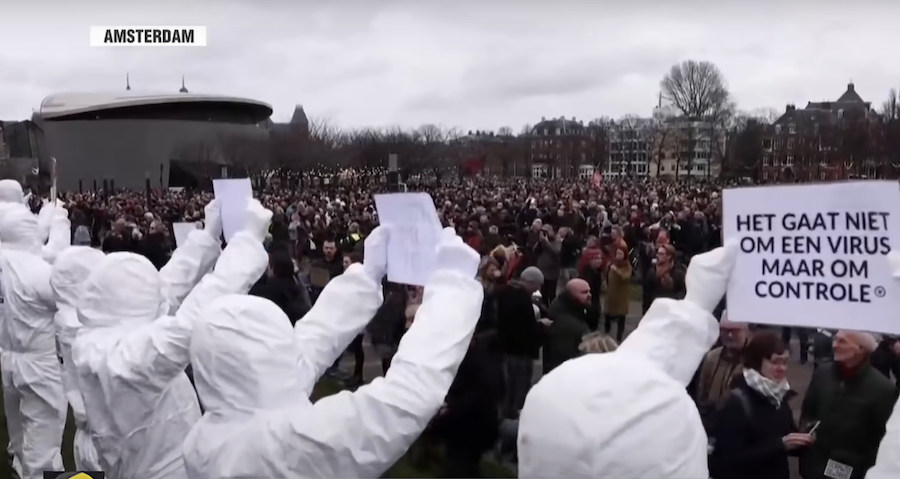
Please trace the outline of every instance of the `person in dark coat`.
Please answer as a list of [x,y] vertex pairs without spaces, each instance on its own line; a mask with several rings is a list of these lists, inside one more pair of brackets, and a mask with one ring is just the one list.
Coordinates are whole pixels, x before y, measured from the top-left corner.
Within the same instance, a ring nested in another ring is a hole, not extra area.
[[864,479],[868,470],[874,463],[897,397],[896,387],[889,379],[872,367],[870,360],[871,354],[877,349],[878,341],[869,333],[842,330],[835,334],[833,344],[833,362],[815,369],[803,402],[801,416],[801,424],[819,423],[816,433],[816,442],[801,456],[800,469],[803,479],[824,479],[848,471],[848,479]]
[[149,234],[145,235],[140,242],[140,252],[159,270],[163,268],[168,261],[171,255],[173,250],[170,239],[166,234],[164,224],[158,221],[154,221],[151,225]]
[[293,324],[307,313],[311,307],[304,299],[301,289],[294,277],[294,265],[289,252],[281,248],[276,248],[269,252],[269,267],[266,274],[251,288],[249,294],[269,299],[281,308]]
[[873,367],[884,375],[889,379],[893,379],[896,384],[900,384],[900,344],[896,337],[885,337],[879,343],[875,351],[873,352],[870,360]]
[[587,316],[587,308],[590,303],[591,296],[590,287],[587,282],[581,279],[572,279],[566,286],[562,294],[554,300],[549,309],[552,322],[548,329],[544,347],[543,364],[543,374],[547,374],[565,361],[580,356],[579,346],[582,342],[582,338],[590,332]]
[[380,358],[383,374],[387,373],[392,358],[401,337],[405,329],[405,313],[408,305],[409,293],[404,285],[388,282],[385,286],[385,299],[366,328],[376,353]]
[[481,477],[480,464],[483,454],[492,448],[498,438],[499,430],[499,409],[503,394],[502,387],[503,374],[500,365],[486,345],[473,341],[466,356],[461,364],[456,377],[445,399],[445,403],[431,425],[431,435],[445,445],[445,463],[440,477],[457,478],[468,478]]
[[813,435],[798,432],[788,400],[793,394],[785,377],[790,354],[787,347],[776,332],[765,331],[757,334],[751,339],[744,351],[744,368],[741,376],[736,377],[735,386],[716,417],[710,433],[712,452],[710,456],[710,474],[713,479],[791,479],[788,455],[795,455],[814,441]]
[[538,322],[531,296],[543,285],[543,276],[537,267],[528,267],[519,280],[514,280],[508,285],[497,290],[496,297],[498,324],[497,331],[497,347],[503,358],[506,382],[506,397],[504,403],[503,414],[505,418],[516,419],[522,407],[533,380],[534,361],[538,359],[545,326]]

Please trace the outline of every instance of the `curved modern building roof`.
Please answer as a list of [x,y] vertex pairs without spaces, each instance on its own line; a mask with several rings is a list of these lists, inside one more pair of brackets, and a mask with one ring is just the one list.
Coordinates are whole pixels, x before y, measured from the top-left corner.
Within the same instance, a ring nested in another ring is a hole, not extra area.
[[60,93],[46,97],[41,103],[39,114],[45,120],[59,119],[69,116],[92,112],[124,108],[159,105],[192,103],[227,104],[267,112],[264,116],[269,117],[273,111],[272,106],[265,102],[244,98],[220,95],[188,93],[167,93],[157,94],[122,92],[98,92],[96,93]]

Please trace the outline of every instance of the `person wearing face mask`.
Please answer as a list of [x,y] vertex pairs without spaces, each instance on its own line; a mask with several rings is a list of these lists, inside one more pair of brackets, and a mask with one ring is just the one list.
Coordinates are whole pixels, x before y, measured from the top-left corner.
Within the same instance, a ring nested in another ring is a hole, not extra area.
[[95,471],[102,470],[91,438],[84,407],[84,402],[78,384],[76,369],[72,361],[72,344],[81,326],[76,310],[76,305],[84,280],[96,266],[101,263],[105,255],[99,250],[85,246],[74,246],[61,252],[51,270],[50,283],[56,296],[57,310],[54,320],[57,331],[57,336],[63,367],[63,384],[66,398],[72,409],[76,430],[74,438],[74,457],[76,469],[84,471]]
[[[22,205],[14,204],[3,208],[0,215],[0,281],[2,296],[0,303],[0,341],[3,394],[11,449],[20,466],[23,479],[40,477],[44,470],[58,470],[61,465],[60,445],[66,414],[66,403],[56,345],[56,333],[53,323],[53,316],[56,309],[55,296],[50,286],[50,265],[44,258],[38,217]],[[50,217],[57,217],[68,223],[66,210],[56,205],[44,205]]]
[[790,479],[788,455],[796,455],[814,442],[814,436],[807,432],[799,432],[788,401],[793,394],[785,377],[791,352],[775,332],[763,331],[754,335],[745,348],[742,375],[720,411],[710,434],[711,441],[710,472],[713,479]]
[[229,296],[206,307],[192,338],[191,355],[199,395],[207,410],[184,441],[184,459],[189,477],[197,479],[262,477],[301,478],[342,477],[378,477],[401,457],[439,411],[470,344],[482,304],[483,288],[475,278],[480,257],[448,227],[442,233],[437,250],[435,271],[425,287],[424,298],[385,375],[351,393],[346,391],[311,403],[308,398],[320,376],[370,320],[381,303],[381,282],[386,270],[389,232],[380,226],[365,239],[363,265],[352,265],[344,274],[331,281],[306,317],[291,330],[281,311],[270,302],[255,297]]
[[524,478],[569,477],[606,477],[622,479],[667,478],[703,479],[709,477],[707,458],[707,436],[694,403],[686,391],[686,387],[704,355],[716,341],[718,335],[717,322],[711,313],[724,294],[738,252],[737,243],[694,257],[686,275],[687,293],[684,300],[664,298],[656,300],[639,325],[614,352],[584,356],[568,361],[544,376],[529,393],[520,417],[518,443],[518,477]]
[[[131,253],[111,253],[102,260],[86,280],[77,303],[77,313],[82,325],[72,346],[72,355],[83,397],[88,423],[100,462],[109,479],[168,478],[185,478],[180,441],[200,417],[199,402],[184,370],[188,367],[191,333],[201,308],[217,297],[228,294],[245,294],[266,269],[268,257],[262,244],[272,215],[255,200],[250,200],[245,215],[244,229],[233,236],[220,256],[221,217],[217,200],[206,206],[206,229],[191,232],[185,244],[176,249],[166,266],[159,272],[145,257]],[[214,263],[216,268],[206,274]]]

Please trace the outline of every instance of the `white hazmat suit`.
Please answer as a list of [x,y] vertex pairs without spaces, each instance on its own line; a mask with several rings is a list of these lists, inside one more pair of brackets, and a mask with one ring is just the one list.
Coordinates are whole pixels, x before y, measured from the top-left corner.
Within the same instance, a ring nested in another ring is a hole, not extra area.
[[[246,293],[265,271],[268,256],[261,244],[272,214],[253,199],[247,210],[247,229],[235,235],[215,265],[213,272],[204,276],[220,252],[221,217],[215,202],[206,209],[207,229],[191,232],[185,244],[177,249],[165,267],[159,273],[145,257],[127,253],[109,253],[89,276],[78,300],[77,312],[82,325],[73,344],[72,352],[90,431],[103,469],[109,479],[169,479],[185,477],[180,444],[200,415],[197,397],[184,371],[188,364],[190,339],[194,321],[203,305],[223,294]],[[166,314],[182,297],[183,302],[173,316]]]
[[475,275],[480,257],[450,229],[444,230],[438,249],[437,269],[424,289],[424,299],[412,325],[403,338],[386,376],[359,388],[311,402],[307,399],[317,380],[372,318],[381,302],[381,281],[385,272],[388,231],[378,227],[365,241],[364,265],[354,265],[329,283],[310,312],[292,328],[289,319],[274,303],[260,298],[228,296],[207,307],[195,329],[190,349],[196,388],[207,412],[184,441],[184,459],[190,478],[376,478],[398,460],[418,437],[439,410],[466,353],[481,310],[483,290]]
[[[53,320],[56,309],[55,296],[50,285],[50,264],[42,259],[37,217],[22,205],[6,206],[0,215],[0,283],[2,287],[2,317],[0,321],[0,346],[2,353],[0,360],[6,417],[11,447],[20,466],[23,479],[40,478],[44,470],[59,470],[62,466],[60,447],[66,414],[66,405],[56,344],[56,332]],[[67,225],[65,209],[52,207],[53,215],[63,219]]]
[[78,386],[77,372],[72,361],[72,344],[81,325],[77,316],[76,305],[85,280],[96,267],[101,264],[105,256],[102,251],[85,246],[73,246],[60,253],[51,271],[50,282],[57,299],[57,311],[54,319],[57,330],[57,339],[63,363],[63,384],[66,398],[72,409],[76,428],[74,439],[74,458],[76,469],[83,471],[102,471],[88,428],[82,396]]
[[[875,465],[867,471],[865,479],[895,479],[900,478],[900,400],[895,405],[892,413],[886,425],[886,432],[879,447]],[[895,288],[900,289],[900,251],[891,251],[888,256],[891,272],[895,280]]]
[[542,478],[559,477],[635,479],[708,479],[707,438],[695,404],[685,390],[703,357],[718,338],[718,325],[711,313],[723,296],[736,254],[736,248],[731,244],[692,258],[686,277],[687,294],[684,300],[656,299],[637,328],[614,353],[584,356],[566,362],[541,379],[530,391],[520,417],[518,441],[519,478]]
[[26,198],[22,186],[18,181],[10,179],[0,180],[0,203],[26,204]]

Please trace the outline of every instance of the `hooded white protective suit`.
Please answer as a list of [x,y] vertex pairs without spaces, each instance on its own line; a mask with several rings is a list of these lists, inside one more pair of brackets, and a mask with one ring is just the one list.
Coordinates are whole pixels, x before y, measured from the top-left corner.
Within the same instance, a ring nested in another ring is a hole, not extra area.
[[[207,230],[191,232],[185,244],[177,249],[164,269],[158,272],[145,257],[129,253],[108,254],[87,279],[78,301],[77,314],[82,324],[72,348],[72,359],[76,367],[89,427],[103,469],[109,479],[169,479],[185,477],[180,443],[200,416],[197,397],[184,371],[188,364],[190,339],[194,321],[203,305],[222,295],[245,293],[265,272],[268,256],[261,243],[272,215],[253,200],[248,209],[247,229],[234,236],[209,275],[203,276],[219,253],[221,221],[217,206],[206,207]],[[173,316],[166,313],[186,294],[186,298]]]
[[50,282],[57,299],[57,310],[54,320],[57,330],[57,339],[63,363],[63,384],[66,397],[72,409],[76,427],[74,439],[74,457],[76,469],[83,471],[97,471],[102,470],[88,429],[82,396],[78,386],[77,372],[72,361],[71,348],[81,324],[77,317],[76,304],[85,280],[90,274],[105,258],[103,251],[85,246],[73,246],[60,253],[51,271]]
[[10,203],[23,204],[26,202],[24,192],[22,186],[18,181],[10,179],[0,180],[0,203]]
[[44,470],[59,470],[61,466],[60,446],[66,413],[66,405],[56,345],[56,331],[52,320],[56,309],[55,296],[50,285],[50,265],[42,259],[37,217],[22,205],[7,206],[0,215],[0,284],[2,288],[2,317],[0,321],[0,346],[2,353],[0,360],[5,408],[11,448],[20,465],[23,479],[40,478]]
[[708,479],[707,438],[695,404],[685,390],[703,357],[718,338],[718,325],[711,313],[724,294],[736,252],[733,244],[693,258],[686,275],[687,293],[685,300],[656,299],[638,327],[614,353],[584,356],[566,362],[541,379],[530,391],[520,417],[518,442],[519,478],[543,478],[558,477],[637,479]]
[[62,202],[58,201],[55,203],[45,202],[42,207],[38,215],[39,235],[38,240],[40,245],[42,245],[41,254],[44,260],[53,264],[58,254],[63,251],[71,245],[71,224],[68,218],[68,212],[63,206]]
[[207,411],[184,441],[184,459],[190,478],[377,478],[407,451],[439,410],[469,346],[481,309],[483,289],[474,278],[480,257],[450,229],[444,231],[438,251],[437,270],[424,290],[424,300],[409,331],[404,335],[387,375],[353,392],[344,391],[311,404],[307,398],[319,378],[374,315],[381,301],[381,282],[386,266],[387,231],[379,228],[365,240],[365,264],[353,266],[329,283],[310,312],[293,329],[284,313],[270,301],[254,297],[227,297],[209,306],[195,329],[190,352],[197,391]]
[[[886,431],[879,448],[875,465],[867,471],[865,479],[895,479],[900,478],[900,400],[895,405],[892,413],[886,425]],[[895,288],[900,289],[900,251],[891,251],[888,256],[891,272],[896,280]]]

